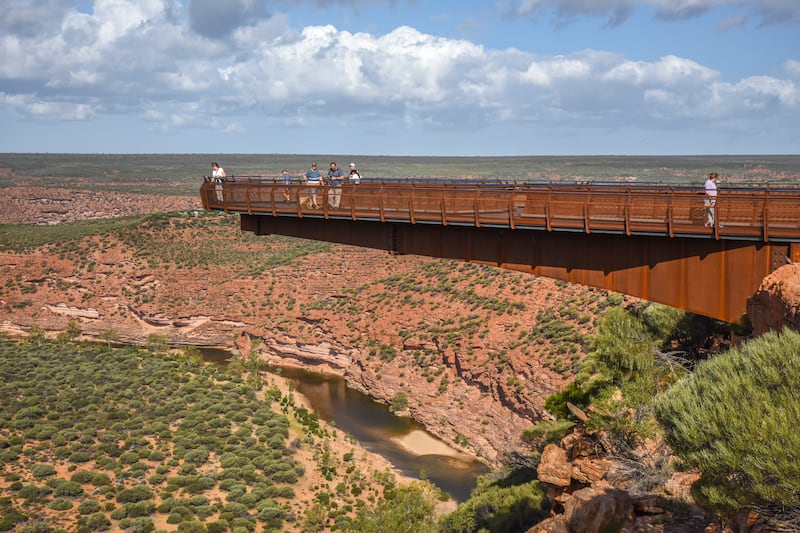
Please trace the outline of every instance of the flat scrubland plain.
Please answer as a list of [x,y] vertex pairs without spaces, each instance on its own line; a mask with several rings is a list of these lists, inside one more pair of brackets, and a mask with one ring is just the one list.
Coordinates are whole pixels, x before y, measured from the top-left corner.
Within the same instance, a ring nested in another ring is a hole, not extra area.
[[773,182],[800,181],[800,156],[550,156],[486,157],[453,157],[367,156],[347,154],[30,154],[2,153],[0,157],[0,187],[9,185],[15,176],[25,176],[28,185],[88,189],[147,194],[180,195],[196,194],[202,177],[209,174],[211,161],[218,161],[229,175],[255,175],[278,176],[284,168],[297,177],[315,161],[323,172],[333,160],[346,169],[350,162],[355,162],[366,179],[412,179],[418,178],[507,180],[526,181],[572,180],[587,181],[636,181],[666,183],[694,183],[700,185],[710,171],[718,171],[723,182]]

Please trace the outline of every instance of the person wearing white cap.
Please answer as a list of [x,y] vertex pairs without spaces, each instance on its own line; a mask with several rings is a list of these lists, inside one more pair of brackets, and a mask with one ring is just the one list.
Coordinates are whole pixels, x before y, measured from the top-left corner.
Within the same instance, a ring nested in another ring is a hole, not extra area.
[[348,177],[348,181],[352,183],[357,184],[359,183],[361,178],[359,172],[356,167],[355,163],[350,163],[350,172]]

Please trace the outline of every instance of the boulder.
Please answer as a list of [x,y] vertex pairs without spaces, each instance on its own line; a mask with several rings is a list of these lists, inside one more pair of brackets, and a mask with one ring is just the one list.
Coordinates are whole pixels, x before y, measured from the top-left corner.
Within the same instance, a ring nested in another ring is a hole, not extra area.
[[560,487],[570,486],[572,474],[572,466],[568,458],[566,451],[555,444],[548,444],[543,450],[539,466],[537,467],[538,479],[543,482]]
[[783,265],[765,278],[758,290],[747,302],[747,313],[753,328],[753,335],[759,335],[771,330],[780,331],[784,326],[800,331],[800,264]]
[[575,533],[597,533],[608,530],[613,527],[620,527],[634,518],[634,510],[632,502],[626,492],[608,487],[593,486],[575,491],[565,505],[564,517],[571,530]]
[[593,457],[584,457],[573,460],[571,476],[574,480],[587,484],[591,484],[603,479],[609,470],[609,463],[607,460]]

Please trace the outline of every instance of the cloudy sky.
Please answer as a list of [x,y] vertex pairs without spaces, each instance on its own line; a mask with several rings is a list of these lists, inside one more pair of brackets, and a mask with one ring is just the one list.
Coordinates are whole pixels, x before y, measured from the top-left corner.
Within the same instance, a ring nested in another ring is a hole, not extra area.
[[392,155],[800,154],[800,0],[314,0],[0,0],[0,152],[161,153],[310,153]]

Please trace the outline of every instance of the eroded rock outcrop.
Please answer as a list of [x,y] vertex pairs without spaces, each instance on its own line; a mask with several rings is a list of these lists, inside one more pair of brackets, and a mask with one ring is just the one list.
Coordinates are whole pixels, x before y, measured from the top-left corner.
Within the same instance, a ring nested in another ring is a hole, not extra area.
[[[709,517],[691,500],[690,487],[700,476],[696,473],[671,473],[666,465],[668,457],[655,461],[651,467],[643,466],[642,472],[632,473],[631,464],[644,464],[646,460],[663,454],[663,442],[657,441],[649,442],[630,452],[626,460],[608,455],[609,435],[602,432],[590,432],[580,423],[557,444],[551,443],[544,448],[537,470],[539,480],[547,485],[553,506],[551,517],[529,529],[527,533],[597,533],[609,530],[634,531],[666,531],[654,526],[654,522],[664,522],[670,514],[664,502],[674,501],[694,513],[689,519],[696,531],[702,531],[709,522]],[[637,487],[637,479],[646,476],[645,470],[655,471],[662,470],[661,483],[653,489],[653,493],[642,493]]]
[[771,330],[779,331],[785,327],[800,330],[800,264],[793,264],[780,267],[763,280],[757,292],[748,300],[747,309],[748,316],[753,326],[753,335],[759,335]]

